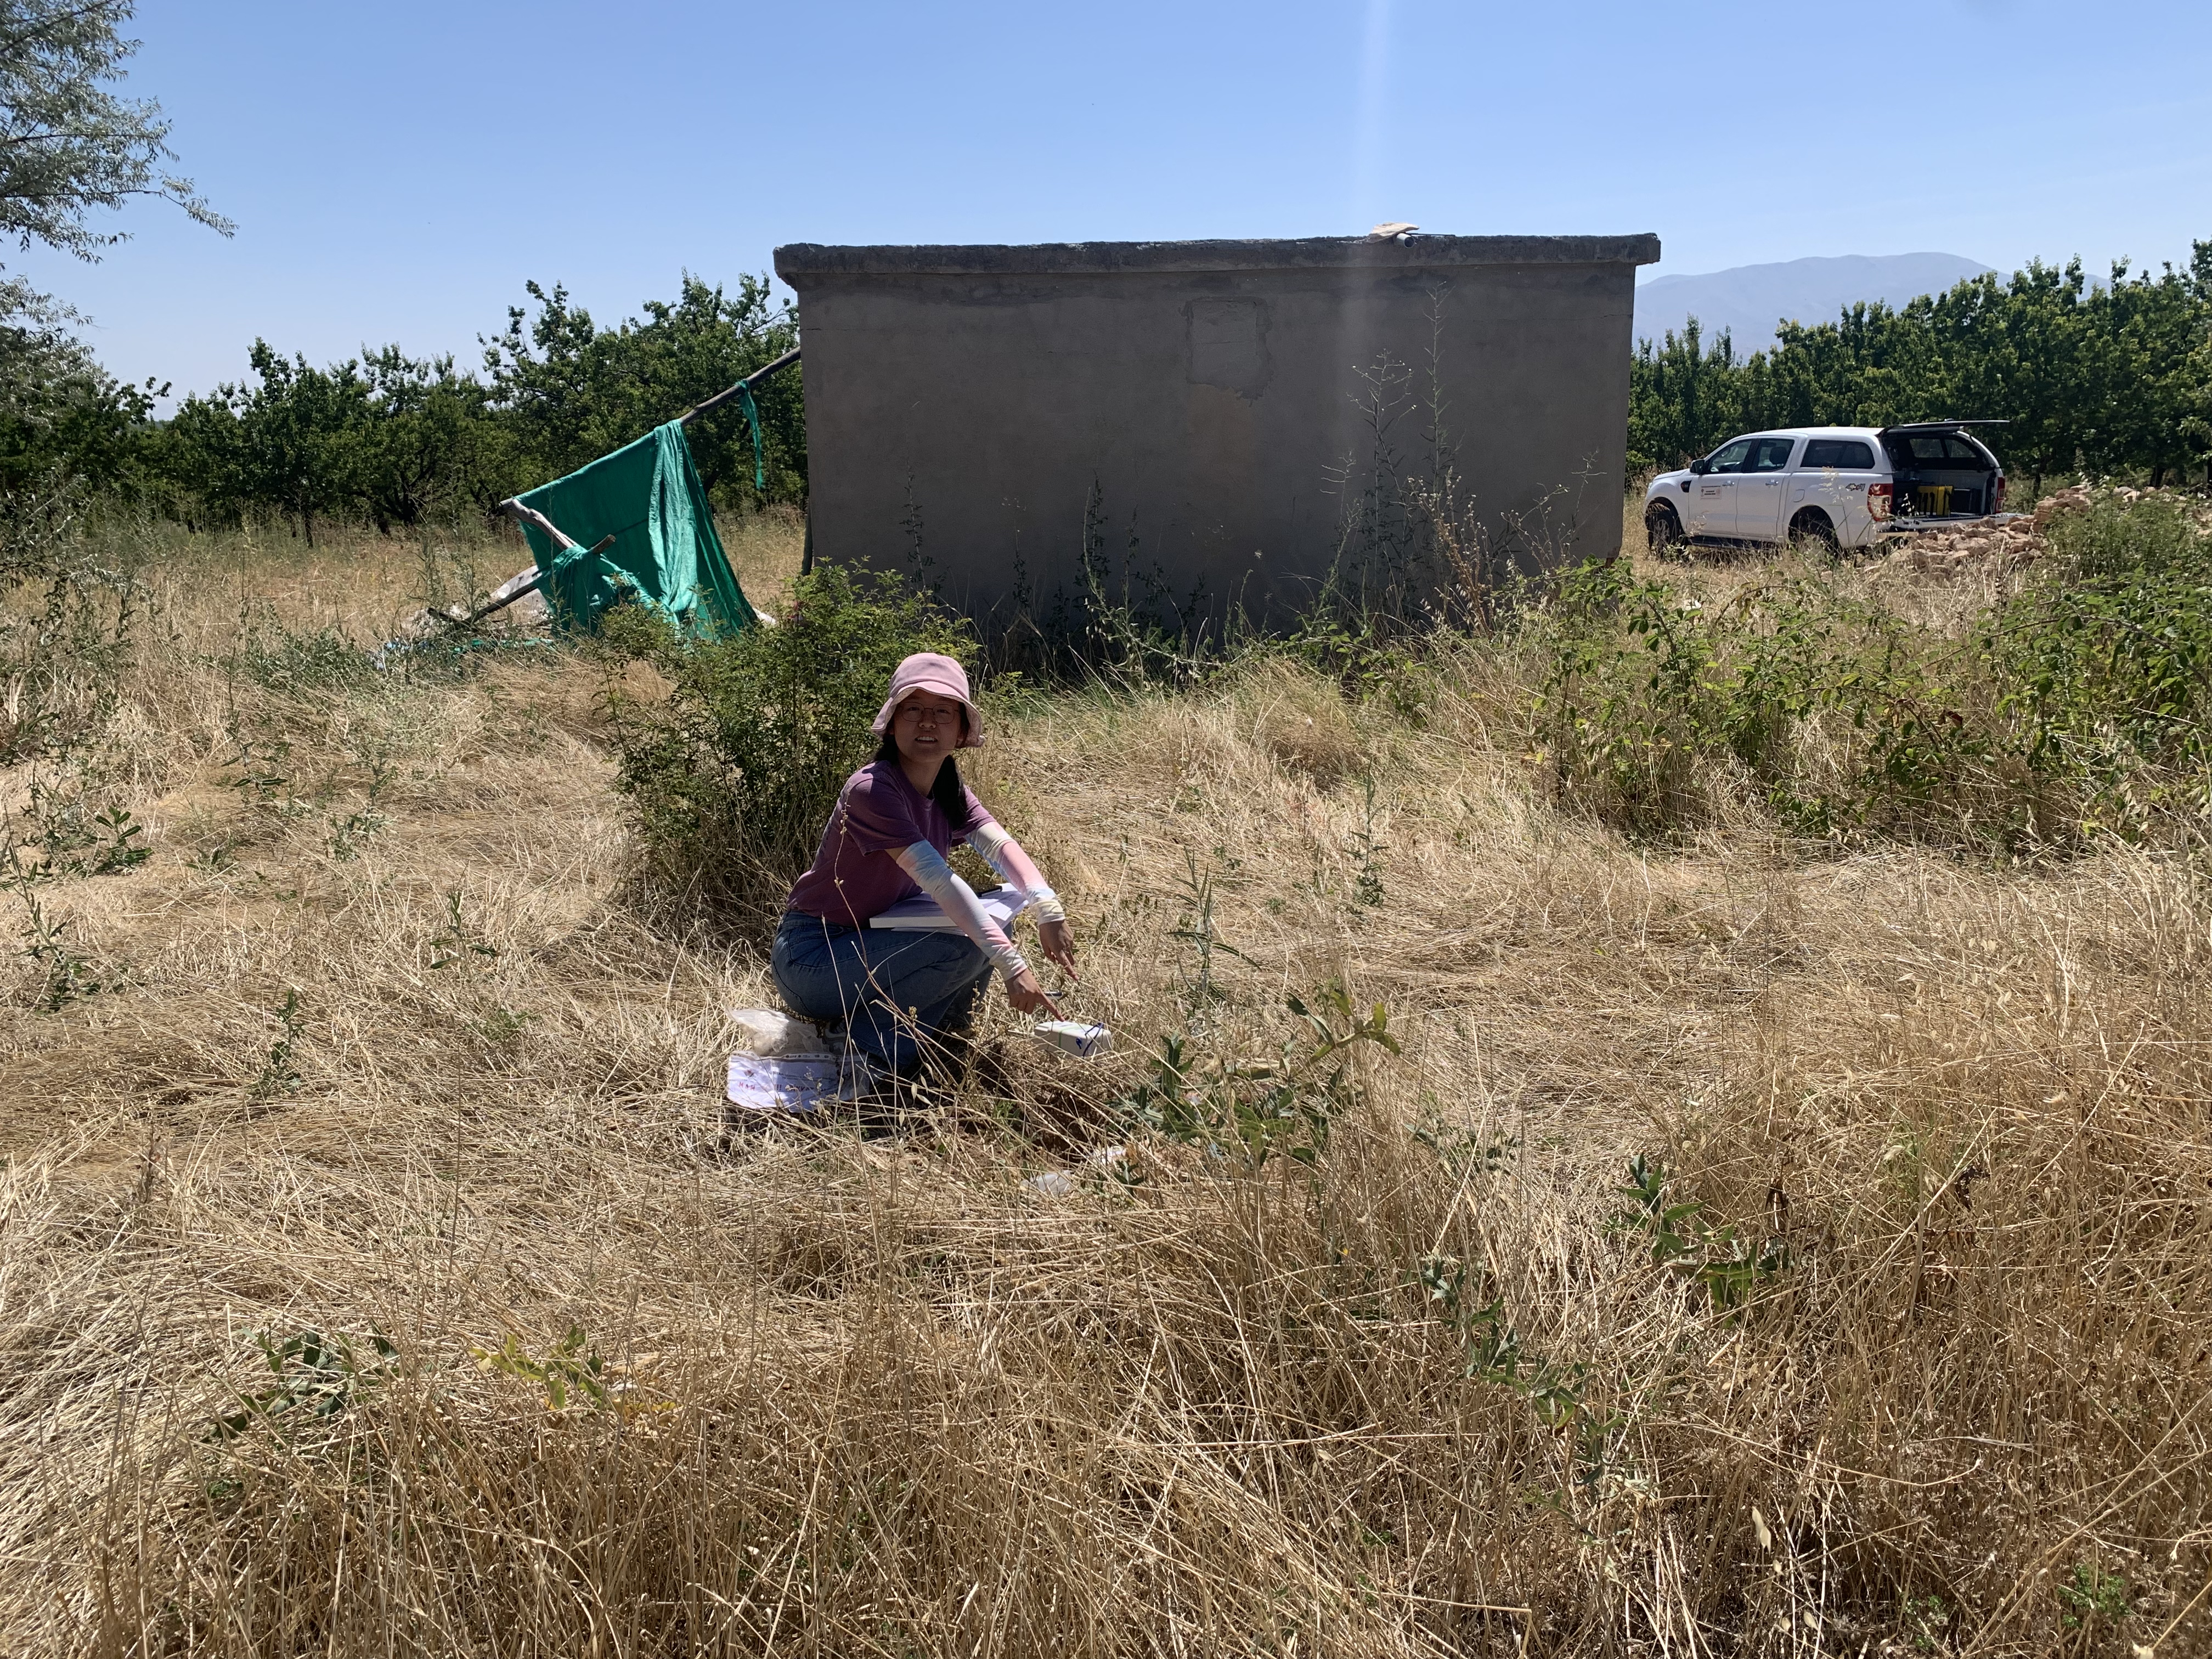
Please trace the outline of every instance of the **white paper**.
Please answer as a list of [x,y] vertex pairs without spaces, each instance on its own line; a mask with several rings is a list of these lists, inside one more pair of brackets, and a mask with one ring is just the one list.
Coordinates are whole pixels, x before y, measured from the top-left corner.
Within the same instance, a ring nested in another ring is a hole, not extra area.
[[[925,892],[917,894],[870,919],[872,927],[903,930],[959,931],[958,924],[943,910],[933,898]],[[1011,933],[1012,922],[1029,903],[1027,893],[1011,885],[1004,885],[976,895],[983,911],[1002,931]]]
[[836,1059],[803,1060],[773,1058],[740,1052],[729,1055],[726,1098],[739,1108],[758,1111],[808,1112],[817,1109],[836,1097],[840,1083],[840,1066]]

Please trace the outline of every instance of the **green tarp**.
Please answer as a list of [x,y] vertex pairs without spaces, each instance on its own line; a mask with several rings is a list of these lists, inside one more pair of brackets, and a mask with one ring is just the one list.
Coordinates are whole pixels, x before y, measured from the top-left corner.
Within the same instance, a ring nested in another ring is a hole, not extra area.
[[[692,635],[728,635],[754,626],[757,619],[724,554],[680,422],[671,422],[631,444],[519,498],[579,544],[556,555],[550,538],[533,525],[523,527],[539,569],[552,573],[543,586],[554,615],[564,626],[593,629],[605,610],[626,597],[647,605]],[[616,542],[595,556],[586,551],[611,533]]]

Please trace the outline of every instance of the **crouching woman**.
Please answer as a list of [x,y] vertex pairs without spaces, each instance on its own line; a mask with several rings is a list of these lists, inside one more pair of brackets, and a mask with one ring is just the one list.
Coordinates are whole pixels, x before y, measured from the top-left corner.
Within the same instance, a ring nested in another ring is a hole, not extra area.
[[[1014,1008],[1027,1012],[1060,1013],[1029,964],[946,861],[952,848],[965,842],[1006,881],[1027,893],[1045,955],[1073,977],[1074,945],[1060,903],[1036,866],[960,779],[952,751],[982,744],[982,725],[960,664],[947,656],[919,653],[899,664],[872,729],[882,738],[877,757],[846,781],[812,864],[793,886],[772,949],[772,976],[791,1007],[807,1018],[846,1028],[851,1043],[878,1069],[909,1077],[947,1053],[944,1039],[964,1028],[995,969]],[[958,932],[871,928],[870,919],[920,892],[927,892],[958,927]]]

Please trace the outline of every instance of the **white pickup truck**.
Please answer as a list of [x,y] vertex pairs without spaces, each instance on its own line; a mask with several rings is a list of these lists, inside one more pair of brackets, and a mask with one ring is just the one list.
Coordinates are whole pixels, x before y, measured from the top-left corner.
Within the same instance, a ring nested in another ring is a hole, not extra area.
[[1646,491],[1644,519],[1650,548],[1662,556],[1690,541],[1768,544],[1812,538],[1838,548],[1866,548],[1887,534],[1963,525],[2002,511],[2006,482],[2000,462],[1966,428],[1988,422],[1943,421],[1875,427],[1827,427],[1780,429],[1735,437],[1688,467],[1655,477]]

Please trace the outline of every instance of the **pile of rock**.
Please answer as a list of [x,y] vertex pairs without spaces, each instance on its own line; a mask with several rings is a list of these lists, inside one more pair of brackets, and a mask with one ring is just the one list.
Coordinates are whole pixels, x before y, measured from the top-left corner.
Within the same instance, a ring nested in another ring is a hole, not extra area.
[[[2045,497],[2037,504],[2033,514],[2033,527],[2039,534],[2046,530],[2052,520],[2066,513],[2087,510],[2090,504],[2090,490],[2087,485],[2076,485]],[[2124,501],[2131,501],[2138,498],[2140,492],[2123,486],[2117,493]]]
[[2031,514],[2006,514],[1954,530],[1911,532],[1898,536],[1891,544],[1887,562],[1893,568],[1948,578],[1979,568],[2018,568],[2032,563],[2048,551],[2047,536],[2055,521],[2067,514],[2088,511],[2095,499],[2131,505],[2148,497],[2181,501],[2203,532],[2212,534],[2212,505],[2174,491],[2148,491],[2131,487],[2075,485],[2041,498]]
[[1948,578],[1975,567],[1993,564],[2004,570],[2021,568],[2034,562],[2046,550],[2042,532],[2049,521],[2042,510],[2059,499],[2055,496],[2039,506],[2035,515],[2010,515],[1950,530],[1915,532],[1899,538],[1899,544],[1889,556],[1891,562],[1917,573]]

